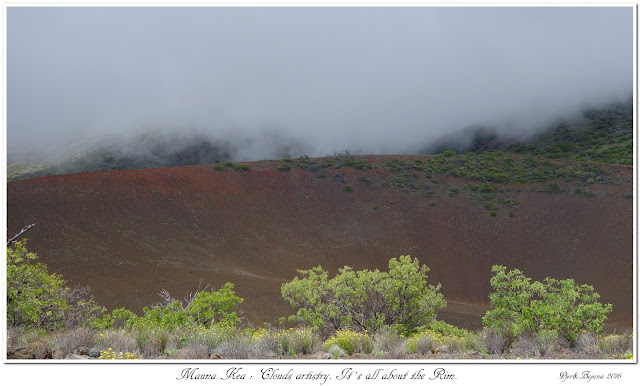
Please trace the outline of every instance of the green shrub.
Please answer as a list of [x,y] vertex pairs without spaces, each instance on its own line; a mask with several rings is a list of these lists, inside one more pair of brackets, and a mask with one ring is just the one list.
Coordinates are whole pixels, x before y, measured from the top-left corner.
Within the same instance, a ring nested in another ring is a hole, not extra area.
[[352,192],[353,190],[351,186],[350,185],[346,185],[341,189],[345,192]]
[[544,356],[552,352],[555,348],[558,342],[558,332],[555,330],[544,329],[539,331],[536,337],[537,349],[541,356]]
[[371,271],[367,270],[356,271],[345,265],[333,279],[328,279],[328,273],[319,266],[308,270],[298,270],[302,278],[295,277],[292,281],[282,285],[281,292],[283,297],[297,312],[288,320],[303,322],[316,328],[323,328],[330,333],[344,329],[373,333],[385,325],[396,327],[398,332],[407,333],[435,318],[437,309],[444,307],[447,303],[439,292],[441,286],[428,285],[426,280],[429,269],[425,264],[421,268],[417,259],[412,259],[408,256],[400,256],[399,259],[392,258],[389,262],[389,272]]
[[295,162],[291,159],[287,158],[280,160],[278,165],[276,168],[277,171],[287,172],[292,170],[292,166]]
[[237,172],[246,172],[250,171],[250,166],[247,164],[235,164],[232,169]]
[[445,336],[452,336],[463,337],[468,331],[464,330],[440,320],[433,320],[427,325],[427,329],[434,332],[434,333],[439,334]]
[[12,246],[7,247],[7,325],[12,326],[20,326],[30,328],[38,328],[50,331],[76,328],[82,325],[87,325],[102,316],[105,310],[99,306],[92,299],[84,297],[89,292],[84,289],[71,289],[65,286],[66,282],[60,275],[49,273],[46,265],[36,262],[38,255],[26,251],[25,240],[14,242]]
[[371,338],[366,333],[356,332],[348,330],[337,330],[335,334],[325,341],[324,345],[326,349],[330,349],[334,345],[336,345],[350,355],[356,352],[361,353],[371,353],[373,350],[373,343]]
[[543,190],[545,193],[550,194],[555,194],[563,192],[560,186],[560,185],[554,182],[547,185]]
[[478,191],[481,193],[489,194],[494,192],[495,188],[491,184],[487,183],[485,183],[478,186]]
[[619,355],[623,354],[628,351],[633,349],[633,340],[631,335],[627,334],[613,334],[601,338],[598,343],[598,346],[602,352],[608,355]]
[[577,285],[572,279],[560,280],[548,278],[541,282],[536,281],[532,282],[517,269],[507,272],[505,267],[497,265],[492,268],[494,275],[489,282],[495,291],[489,295],[493,309],[487,312],[483,319],[483,324],[494,330],[499,330],[509,329],[516,339],[522,335],[533,335],[537,336],[544,331],[556,331],[559,337],[563,338],[574,344],[581,328],[595,334],[601,334],[606,316],[613,307],[609,304],[603,305],[598,301],[599,295],[593,291],[593,287],[588,285]]
[[107,329],[121,328],[127,325],[128,321],[136,317],[138,317],[133,312],[124,308],[120,308],[118,309],[114,309],[111,314],[105,314],[102,318],[94,320],[91,324],[91,327],[102,330]]
[[445,157],[450,157],[458,154],[453,150],[447,150],[440,154]]
[[192,316],[196,324],[207,325],[222,323],[229,325],[240,325],[240,320],[235,311],[238,305],[243,302],[243,299],[237,296],[233,290],[234,285],[231,283],[226,283],[221,289],[212,292],[204,291],[198,292],[186,309],[186,314]]
[[233,284],[227,282],[219,291],[200,291],[184,306],[181,301],[171,298],[168,294],[164,295],[165,303],[148,308],[143,308],[143,316],[129,318],[126,323],[126,328],[149,329],[159,329],[171,331],[198,325],[205,326],[217,325],[234,327],[240,325],[240,319],[235,311],[238,305],[243,302],[242,298],[238,297],[233,290]]
[[407,347],[407,351],[410,353],[418,353],[422,355],[428,354],[432,352],[434,338],[435,334],[431,331],[427,331],[414,335],[408,339],[406,343]]
[[287,355],[294,356],[298,354],[306,355],[308,354],[312,354],[321,342],[318,334],[308,327],[302,328],[292,328],[287,330],[276,332],[277,345],[276,352],[280,355]]

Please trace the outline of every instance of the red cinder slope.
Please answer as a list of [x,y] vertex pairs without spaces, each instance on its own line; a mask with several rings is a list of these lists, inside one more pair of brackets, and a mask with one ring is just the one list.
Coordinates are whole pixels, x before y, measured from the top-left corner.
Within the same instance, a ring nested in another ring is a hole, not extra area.
[[[342,266],[386,270],[389,258],[409,253],[431,268],[429,282],[443,284],[442,291],[448,300],[470,305],[452,303],[444,318],[467,327],[478,326],[488,300],[491,265],[500,264],[519,269],[537,281],[546,277],[573,278],[579,283],[591,283],[604,301],[615,305],[610,320],[619,325],[632,326],[632,200],[622,197],[631,191],[630,187],[605,186],[606,194],[588,198],[569,194],[529,193],[530,185],[516,185],[510,194],[519,204],[512,218],[502,206],[495,217],[465,196],[429,198],[391,188],[370,189],[353,184],[354,192],[345,192],[333,178],[318,178],[306,171],[276,172],[274,162],[253,163],[251,172],[214,171],[211,165],[55,176],[8,183],[8,229],[10,234],[28,223],[38,224],[28,234],[28,250],[38,253],[51,270],[61,274],[73,285],[90,285],[97,301],[109,308],[126,307],[138,310],[159,300],[157,293],[166,288],[178,299],[208,283],[218,286],[231,281],[244,299],[245,318],[254,322],[272,321],[293,311],[281,300],[280,285],[296,276],[298,270],[320,265],[334,273]],[[443,186],[453,182],[463,186],[465,181],[444,180]],[[620,173],[631,175],[632,168],[620,168]],[[370,176],[384,171],[370,170]]]

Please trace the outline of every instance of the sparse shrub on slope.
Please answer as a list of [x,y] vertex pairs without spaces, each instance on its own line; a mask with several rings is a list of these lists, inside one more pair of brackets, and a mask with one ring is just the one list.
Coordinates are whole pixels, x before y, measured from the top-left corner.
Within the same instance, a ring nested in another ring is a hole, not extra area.
[[534,336],[546,346],[551,337],[566,339],[573,346],[581,330],[586,330],[594,334],[602,334],[606,314],[613,310],[610,304],[603,305],[598,301],[599,296],[590,285],[577,285],[572,279],[560,280],[547,278],[541,282],[533,281],[517,269],[507,272],[505,266],[494,266],[492,270],[494,274],[490,281],[494,291],[489,296],[494,309],[487,312],[482,323],[491,330],[496,331],[502,336],[510,335],[515,339],[524,336]]
[[400,256],[399,259],[392,258],[389,262],[389,272],[372,271],[368,270],[356,271],[347,266],[339,270],[339,274],[332,279],[328,279],[328,273],[319,266],[308,270],[299,270],[301,278],[295,277],[291,282],[283,284],[281,288],[282,296],[298,312],[290,317],[290,321],[300,321],[317,328],[322,328],[330,334],[339,330],[350,330],[370,333],[374,333],[384,325],[391,326],[400,332],[408,333],[420,326],[428,323],[435,318],[437,309],[445,307],[446,303],[443,295],[439,293],[440,285],[434,286],[427,283],[427,273],[429,269],[426,265],[420,266],[417,259],[412,259],[408,256]]

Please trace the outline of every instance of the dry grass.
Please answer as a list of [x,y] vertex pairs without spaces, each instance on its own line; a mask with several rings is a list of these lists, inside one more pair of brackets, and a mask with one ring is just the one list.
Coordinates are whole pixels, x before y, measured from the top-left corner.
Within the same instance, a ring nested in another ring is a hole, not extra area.
[[83,347],[92,348],[96,343],[95,334],[87,329],[83,328],[75,328],[77,329],[67,332],[61,332],[53,335],[52,344],[52,348],[67,353],[73,352],[77,348]]
[[216,353],[224,358],[241,359],[249,359],[251,352],[251,348],[242,337],[238,337],[234,338],[230,338],[224,339],[218,347],[216,347]]
[[101,351],[111,348],[117,352],[128,352],[141,354],[138,344],[134,336],[122,329],[112,330],[96,334],[96,338],[97,344]]
[[511,347],[506,345],[507,339],[501,333],[486,329],[479,333],[466,333],[462,336],[444,335],[428,330],[406,339],[389,329],[382,329],[372,336],[348,331],[341,331],[322,344],[319,334],[307,328],[242,330],[237,329],[195,328],[170,331],[151,329],[115,329],[96,333],[82,327],[68,332],[49,333],[41,330],[24,330],[9,326],[7,344],[16,347],[25,347],[31,342],[43,341],[49,344],[52,350],[59,350],[66,354],[71,353],[81,347],[98,347],[103,351],[130,353],[145,359],[208,359],[214,353],[225,359],[305,358],[311,355],[315,358],[321,358],[320,352],[328,352],[333,358],[378,359],[432,358],[437,359],[524,359],[528,358],[561,359],[628,359],[632,358],[633,340],[631,332],[601,337],[584,332],[580,333],[574,345],[570,346],[567,341],[554,335],[538,335],[520,336]]
[[508,350],[511,345],[513,338],[511,332],[506,329],[499,330],[495,329],[485,329],[483,333],[485,342],[485,345],[488,352],[495,355],[501,354]]
[[404,359],[407,355],[407,349],[406,340],[398,335],[398,334],[387,328],[383,328],[374,335],[373,340],[373,348],[378,357],[385,359]]
[[177,359],[209,359],[210,355],[212,351],[209,346],[200,342],[193,340],[189,340],[183,347],[176,351],[172,358]]
[[426,355],[431,353],[433,348],[433,344],[432,337],[430,336],[423,336],[416,340],[415,345],[415,352],[418,353],[422,355]]

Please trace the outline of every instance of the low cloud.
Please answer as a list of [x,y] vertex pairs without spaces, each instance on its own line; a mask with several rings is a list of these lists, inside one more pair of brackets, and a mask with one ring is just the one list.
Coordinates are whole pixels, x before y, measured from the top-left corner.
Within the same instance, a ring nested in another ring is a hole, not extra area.
[[273,8],[227,7],[186,8],[162,7],[8,7],[7,84],[7,143],[9,155],[29,149],[54,152],[84,140],[130,135],[157,130],[229,140],[236,148],[234,158],[250,160],[276,157],[290,146],[316,156],[349,150],[355,153],[411,153],[439,137],[472,125],[490,125],[516,136],[531,132],[562,116],[568,116],[587,106],[627,97],[633,92],[633,7],[334,7]]

